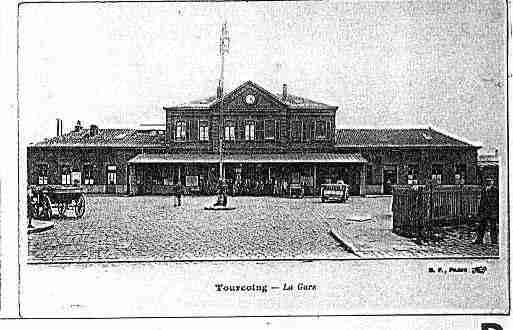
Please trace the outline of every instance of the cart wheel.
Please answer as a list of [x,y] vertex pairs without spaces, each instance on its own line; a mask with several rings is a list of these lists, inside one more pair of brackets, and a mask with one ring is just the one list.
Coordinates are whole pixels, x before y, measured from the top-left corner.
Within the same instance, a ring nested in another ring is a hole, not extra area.
[[85,212],[85,199],[83,195],[80,195],[79,199],[76,201],[75,208],[75,214],[77,218],[78,218],[82,217]]
[[50,220],[52,215],[51,203],[48,196],[45,196],[45,198],[43,198],[42,203],[41,218],[46,220]]
[[60,202],[57,207],[58,207],[58,212],[60,217],[64,217],[65,216],[66,208],[67,210],[67,205],[65,203],[61,202]]

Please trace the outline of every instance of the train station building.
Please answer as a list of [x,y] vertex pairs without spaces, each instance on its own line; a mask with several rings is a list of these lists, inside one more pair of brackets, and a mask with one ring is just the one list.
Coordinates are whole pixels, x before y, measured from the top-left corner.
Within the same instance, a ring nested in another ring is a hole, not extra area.
[[300,185],[307,195],[319,195],[321,184],[342,181],[349,184],[351,195],[389,194],[394,184],[424,184],[431,180],[437,184],[477,184],[477,158],[478,147],[432,129],[357,129],[336,127],[336,116],[343,117],[344,113],[337,107],[290,94],[287,85],[282,86],[280,93],[272,93],[252,81],[247,81],[223,97],[217,95],[183,104],[170,104],[163,107],[165,114],[165,129],[107,129],[92,125],[83,128],[79,122],[71,132],[63,134],[59,123],[56,136],[28,145],[28,185],[81,185],[85,191],[93,193],[112,193],[134,195],[171,193],[176,182],[181,182],[189,193],[215,194],[219,175],[220,141],[222,137],[224,173],[230,192],[235,195],[286,195],[291,185]]

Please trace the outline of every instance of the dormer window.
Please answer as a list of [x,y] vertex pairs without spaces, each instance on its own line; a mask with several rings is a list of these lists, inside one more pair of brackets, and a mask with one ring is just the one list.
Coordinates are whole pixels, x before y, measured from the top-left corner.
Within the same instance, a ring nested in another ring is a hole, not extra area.
[[432,140],[432,136],[426,133],[422,133],[423,138],[428,141]]

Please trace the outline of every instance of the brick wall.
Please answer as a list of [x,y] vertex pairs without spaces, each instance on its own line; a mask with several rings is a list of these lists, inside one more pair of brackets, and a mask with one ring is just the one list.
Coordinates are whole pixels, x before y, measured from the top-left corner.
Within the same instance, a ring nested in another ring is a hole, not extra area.
[[477,151],[472,148],[435,148],[431,149],[419,148],[382,148],[338,148],[336,152],[345,153],[361,153],[363,157],[367,159],[371,168],[372,178],[367,180],[367,185],[371,191],[378,192],[379,188],[383,183],[383,172],[385,168],[395,167],[397,171],[398,184],[408,184],[408,170],[409,166],[415,166],[419,169],[417,179],[419,184],[425,184],[427,179],[431,179],[432,166],[438,163],[442,168],[442,184],[455,184],[455,170],[457,165],[465,165],[466,169],[466,177],[465,184],[477,184]]
[[[40,165],[45,165],[48,169],[48,184],[53,185],[62,185],[62,171],[64,166],[70,166],[72,172],[80,172],[81,180],[81,185],[86,192],[97,193],[101,193],[106,192],[107,176],[107,166],[116,166],[116,184],[112,189],[117,193],[121,193],[126,192],[127,174],[127,164],[128,160],[143,152],[152,153],[158,153],[162,151],[158,149],[124,148],[113,148],[91,147],[86,148],[76,147],[59,148],[51,147],[29,147],[27,150],[27,177],[29,185],[38,185],[38,169]],[[84,166],[92,165],[94,184],[86,184],[85,179]]]

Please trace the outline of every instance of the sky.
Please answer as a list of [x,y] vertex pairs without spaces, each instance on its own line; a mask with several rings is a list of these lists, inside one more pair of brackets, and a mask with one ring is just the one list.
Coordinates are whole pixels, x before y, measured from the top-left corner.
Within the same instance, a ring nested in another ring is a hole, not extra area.
[[273,92],[280,92],[282,84],[287,83],[289,93],[340,107],[336,118],[338,128],[371,128],[432,127],[483,147],[485,153],[497,148],[502,152],[506,146],[505,74],[505,10],[503,1],[317,2],[270,2],[246,3],[220,2],[118,3],[24,4],[20,5],[19,57],[20,121],[22,129],[22,142],[35,142],[56,134],[56,118],[62,118],[65,133],[80,119],[85,126],[95,124],[102,128],[137,127],[141,124],[164,124],[162,105],[180,103],[215,94],[220,69],[219,36],[222,22],[227,21],[231,40],[229,53],[226,58],[225,88],[229,91],[248,79]]

